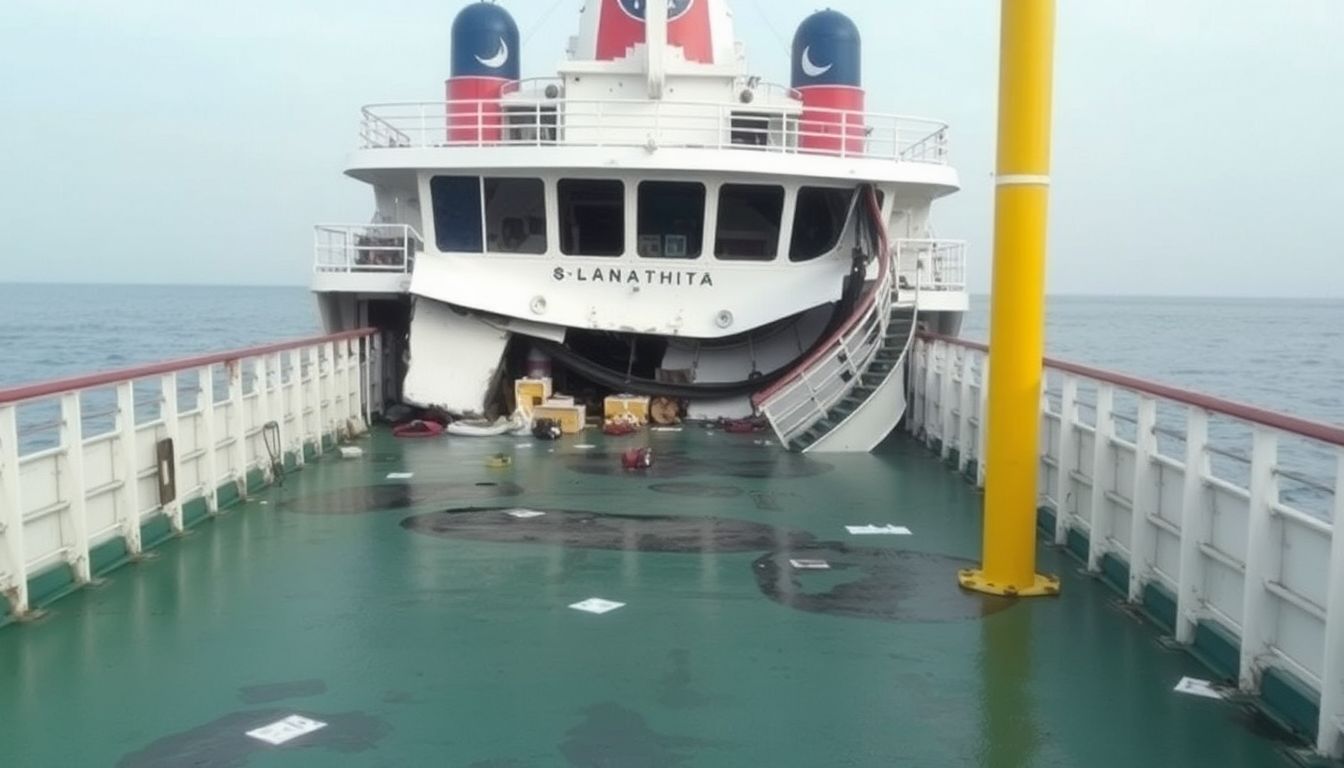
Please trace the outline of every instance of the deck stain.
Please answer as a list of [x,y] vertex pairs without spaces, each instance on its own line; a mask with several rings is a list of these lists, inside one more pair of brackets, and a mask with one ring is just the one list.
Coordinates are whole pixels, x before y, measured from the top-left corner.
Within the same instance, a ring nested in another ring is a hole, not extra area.
[[673,649],[667,653],[667,669],[659,680],[657,688],[657,701],[668,708],[681,709],[703,706],[712,702],[713,698],[700,693],[692,686],[693,680],[690,651],[686,649]]
[[642,714],[610,702],[593,705],[585,711],[585,720],[567,732],[567,739],[559,745],[559,750],[570,765],[582,768],[627,768],[634,765],[643,768],[666,768],[683,764],[688,758],[686,753],[696,746],[698,740],[666,736],[651,729]]
[[[836,616],[898,622],[946,622],[981,618],[1014,605],[1014,600],[962,591],[952,576],[960,569],[974,566],[974,562],[949,556],[892,549],[852,546],[837,542],[825,542],[766,554],[752,563],[759,590],[770,599],[797,610]],[[826,560],[831,570],[799,571],[789,564],[792,559]]]
[[764,456],[752,454],[756,458],[716,455],[711,458],[694,456],[685,451],[655,451],[653,467],[633,472],[622,467],[620,453],[595,451],[565,457],[566,464],[570,470],[586,475],[613,476],[631,475],[643,478],[674,479],[696,476],[728,477],[746,479],[777,479],[813,477],[834,471],[833,465],[793,453],[775,452]]
[[303,514],[326,515],[354,515],[389,510],[399,510],[431,504],[450,503],[456,501],[479,501],[521,495],[525,489],[513,483],[442,482],[438,483],[406,483],[377,485],[349,488],[330,493],[309,495],[281,502],[280,507],[284,510]]
[[408,517],[401,522],[403,528],[417,533],[454,539],[508,543],[538,543],[580,549],[689,553],[766,551],[784,542],[788,546],[805,546],[814,542],[811,534],[744,520],[687,516],[628,515],[538,508],[545,516],[520,519],[510,515],[511,508],[462,508]]
[[734,486],[689,482],[675,482],[671,483],[659,483],[650,485],[649,489],[655,492],[664,494],[706,498],[736,498],[743,494],[742,490]]
[[243,687],[239,688],[239,699],[246,704],[262,704],[296,698],[302,698],[325,694],[328,688],[324,681],[317,679],[309,679]]
[[381,719],[362,712],[324,713],[301,712],[297,714],[327,723],[326,727],[281,746],[273,747],[246,735],[247,731],[269,724],[296,713],[292,711],[274,709],[235,712],[191,729],[160,738],[142,749],[124,756],[117,763],[117,768],[178,768],[183,765],[198,768],[243,768],[258,753],[282,750],[319,749],[348,754],[370,750],[391,731],[391,727]]

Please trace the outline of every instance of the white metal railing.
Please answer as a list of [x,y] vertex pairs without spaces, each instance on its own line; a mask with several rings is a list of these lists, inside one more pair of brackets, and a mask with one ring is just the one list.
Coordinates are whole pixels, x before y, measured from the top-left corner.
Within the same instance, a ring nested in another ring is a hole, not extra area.
[[423,251],[423,238],[412,226],[401,224],[319,224],[314,227],[314,271],[330,273],[375,272],[412,273],[416,256]]
[[961,292],[966,290],[966,241],[927,239],[902,239],[897,241],[897,263],[899,286],[906,288],[917,288],[922,291],[937,292]]
[[305,449],[322,452],[324,439],[347,432],[351,419],[379,411],[382,401],[382,339],[371,331],[352,332],[0,391],[0,596],[14,617],[30,612],[29,582],[38,574],[64,567],[77,585],[93,578],[92,550],[120,539],[131,558],[142,552],[142,527],[160,520],[177,532],[187,524],[183,508],[199,500],[207,514],[218,512],[220,488],[231,485],[245,498],[249,473],[259,471],[269,482],[275,459],[305,462]]
[[[1139,603],[1151,585],[1164,589],[1176,603],[1175,634],[1178,642],[1193,643],[1198,623],[1214,622],[1240,641],[1239,686],[1248,693],[1258,692],[1263,673],[1270,668],[1290,674],[1321,695],[1317,750],[1332,757],[1344,756],[1344,536],[1337,532],[1344,515],[1344,430],[1127,377],[1058,361],[1046,361],[1040,469],[1041,503],[1055,511],[1055,543],[1066,544],[1074,533],[1086,536],[1088,568],[1097,573],[1109,557],[1128,567],[1128,599]],[[910,429],[939,447],[945,459],[955,453],[962,472],[975,465],[977,481],[984,484],[984,428],[988,358],[985,345],[942,337],[921,336],[913,360]]]
[[[538,97],[526,98],[530,91],[499,101],[466,100],[371,105],[363,108],[360,134],[363,149],[392,148],[515,146],[555,146],[735,149],[942,164],[948,163],[947,124],[917,117],[786,105],[633,100],[586,100]],[[544,82],[516,85],[520,88],[545,88]]]
[[802,367],[797,375],[759,404],[759,410],[765,416],[783,445],[788,446],[823,419],[858,386],[884,343],[893,305],[894,285],[892,275],[888,270],[877,289],[877,299],[859,321],[841,335],[811,363]]

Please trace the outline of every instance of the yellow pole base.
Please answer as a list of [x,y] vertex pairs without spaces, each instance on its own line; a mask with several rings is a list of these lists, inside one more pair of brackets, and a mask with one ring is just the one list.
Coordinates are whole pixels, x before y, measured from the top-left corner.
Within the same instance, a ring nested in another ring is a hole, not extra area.
[[1050,575],[1035,575],[1033,584],[1022,586],[990,581],[983,570],[959,570],[958,577],[960,585],[963,589],[992,595],[1014,597],[1058,596],[1060,592],[1060,583],[1058,577]]

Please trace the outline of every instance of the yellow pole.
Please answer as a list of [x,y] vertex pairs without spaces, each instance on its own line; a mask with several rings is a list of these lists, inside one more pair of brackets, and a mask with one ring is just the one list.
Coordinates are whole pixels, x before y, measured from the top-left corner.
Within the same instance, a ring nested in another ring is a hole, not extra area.
[[983,568],[959,574],[962,587],[993,594],[1027,596],[1058,594],[1058,579],[1035,574],[1038,449],[1043,354],[1045,265],[1049,179],[1054,0],[1002,0],[998,152],[993,279],[992,283]]

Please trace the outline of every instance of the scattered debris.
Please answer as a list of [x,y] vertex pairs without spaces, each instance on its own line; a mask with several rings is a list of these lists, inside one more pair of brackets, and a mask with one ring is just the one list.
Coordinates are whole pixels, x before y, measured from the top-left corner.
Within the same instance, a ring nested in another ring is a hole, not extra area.
[[515,510],[512,510],[507,513],[510,516],[519,519],[531,519],[545,516],[547,514],[541,511],[526,509],[519,509]]
[[831,566],[828,561],[816,559],[792,559],[788,561],[794,569],[801,570],[829,570]]
[[407,438],[411,439],[422,438],[432,438],[441,436],[444,431],[444,425],[434,421],[414,420],[398,426],[393,429],[393,435],[399,438]]
[[506,468],[512,465],[513,461],[512,457],[504,454],[496,454],[486,459],[486,467],[494,469],[499,469]]
[[627,470],[638,470],[651,468],[653,465],[653,455],[651,449],[647,448],[626,450],[622,455],[621,460],[623,468]]
[[605,614],[623,607],[625,607],[625,603],[616,602],[598,598],[592,598],[570,605],[568,608],[597,615]]
[[1216,689],[1210,681],[1194,678],[1184,677],[1174,689],[1178,693],[1220,700],[1224,698],[1223,694]]
[[408,472],[393,472],[386,476],[388,480],[409,480],[414,477],[414,473]]
[[532,432],[533,436],[542,440],[558,440],[564,432],[559,422],[553,419],[543,418],[538,418],[533,421]]
[[355,459],[363,457],[364,453],[362,448],[355,446],[342,446],[338,449],[342,458],[347,459]]
[[868,525],[864,526],[846,526],[846,530],[852,535],[900,535],[907,536],[912,535],[912,531],[908,528],[903,526],[889,525],[883,526]]
[[247,732],[247,736],[275,746],[282,745],[292,740],[326,727],[327,723],[307,718],[297,715],[292,715],[281,720]]

